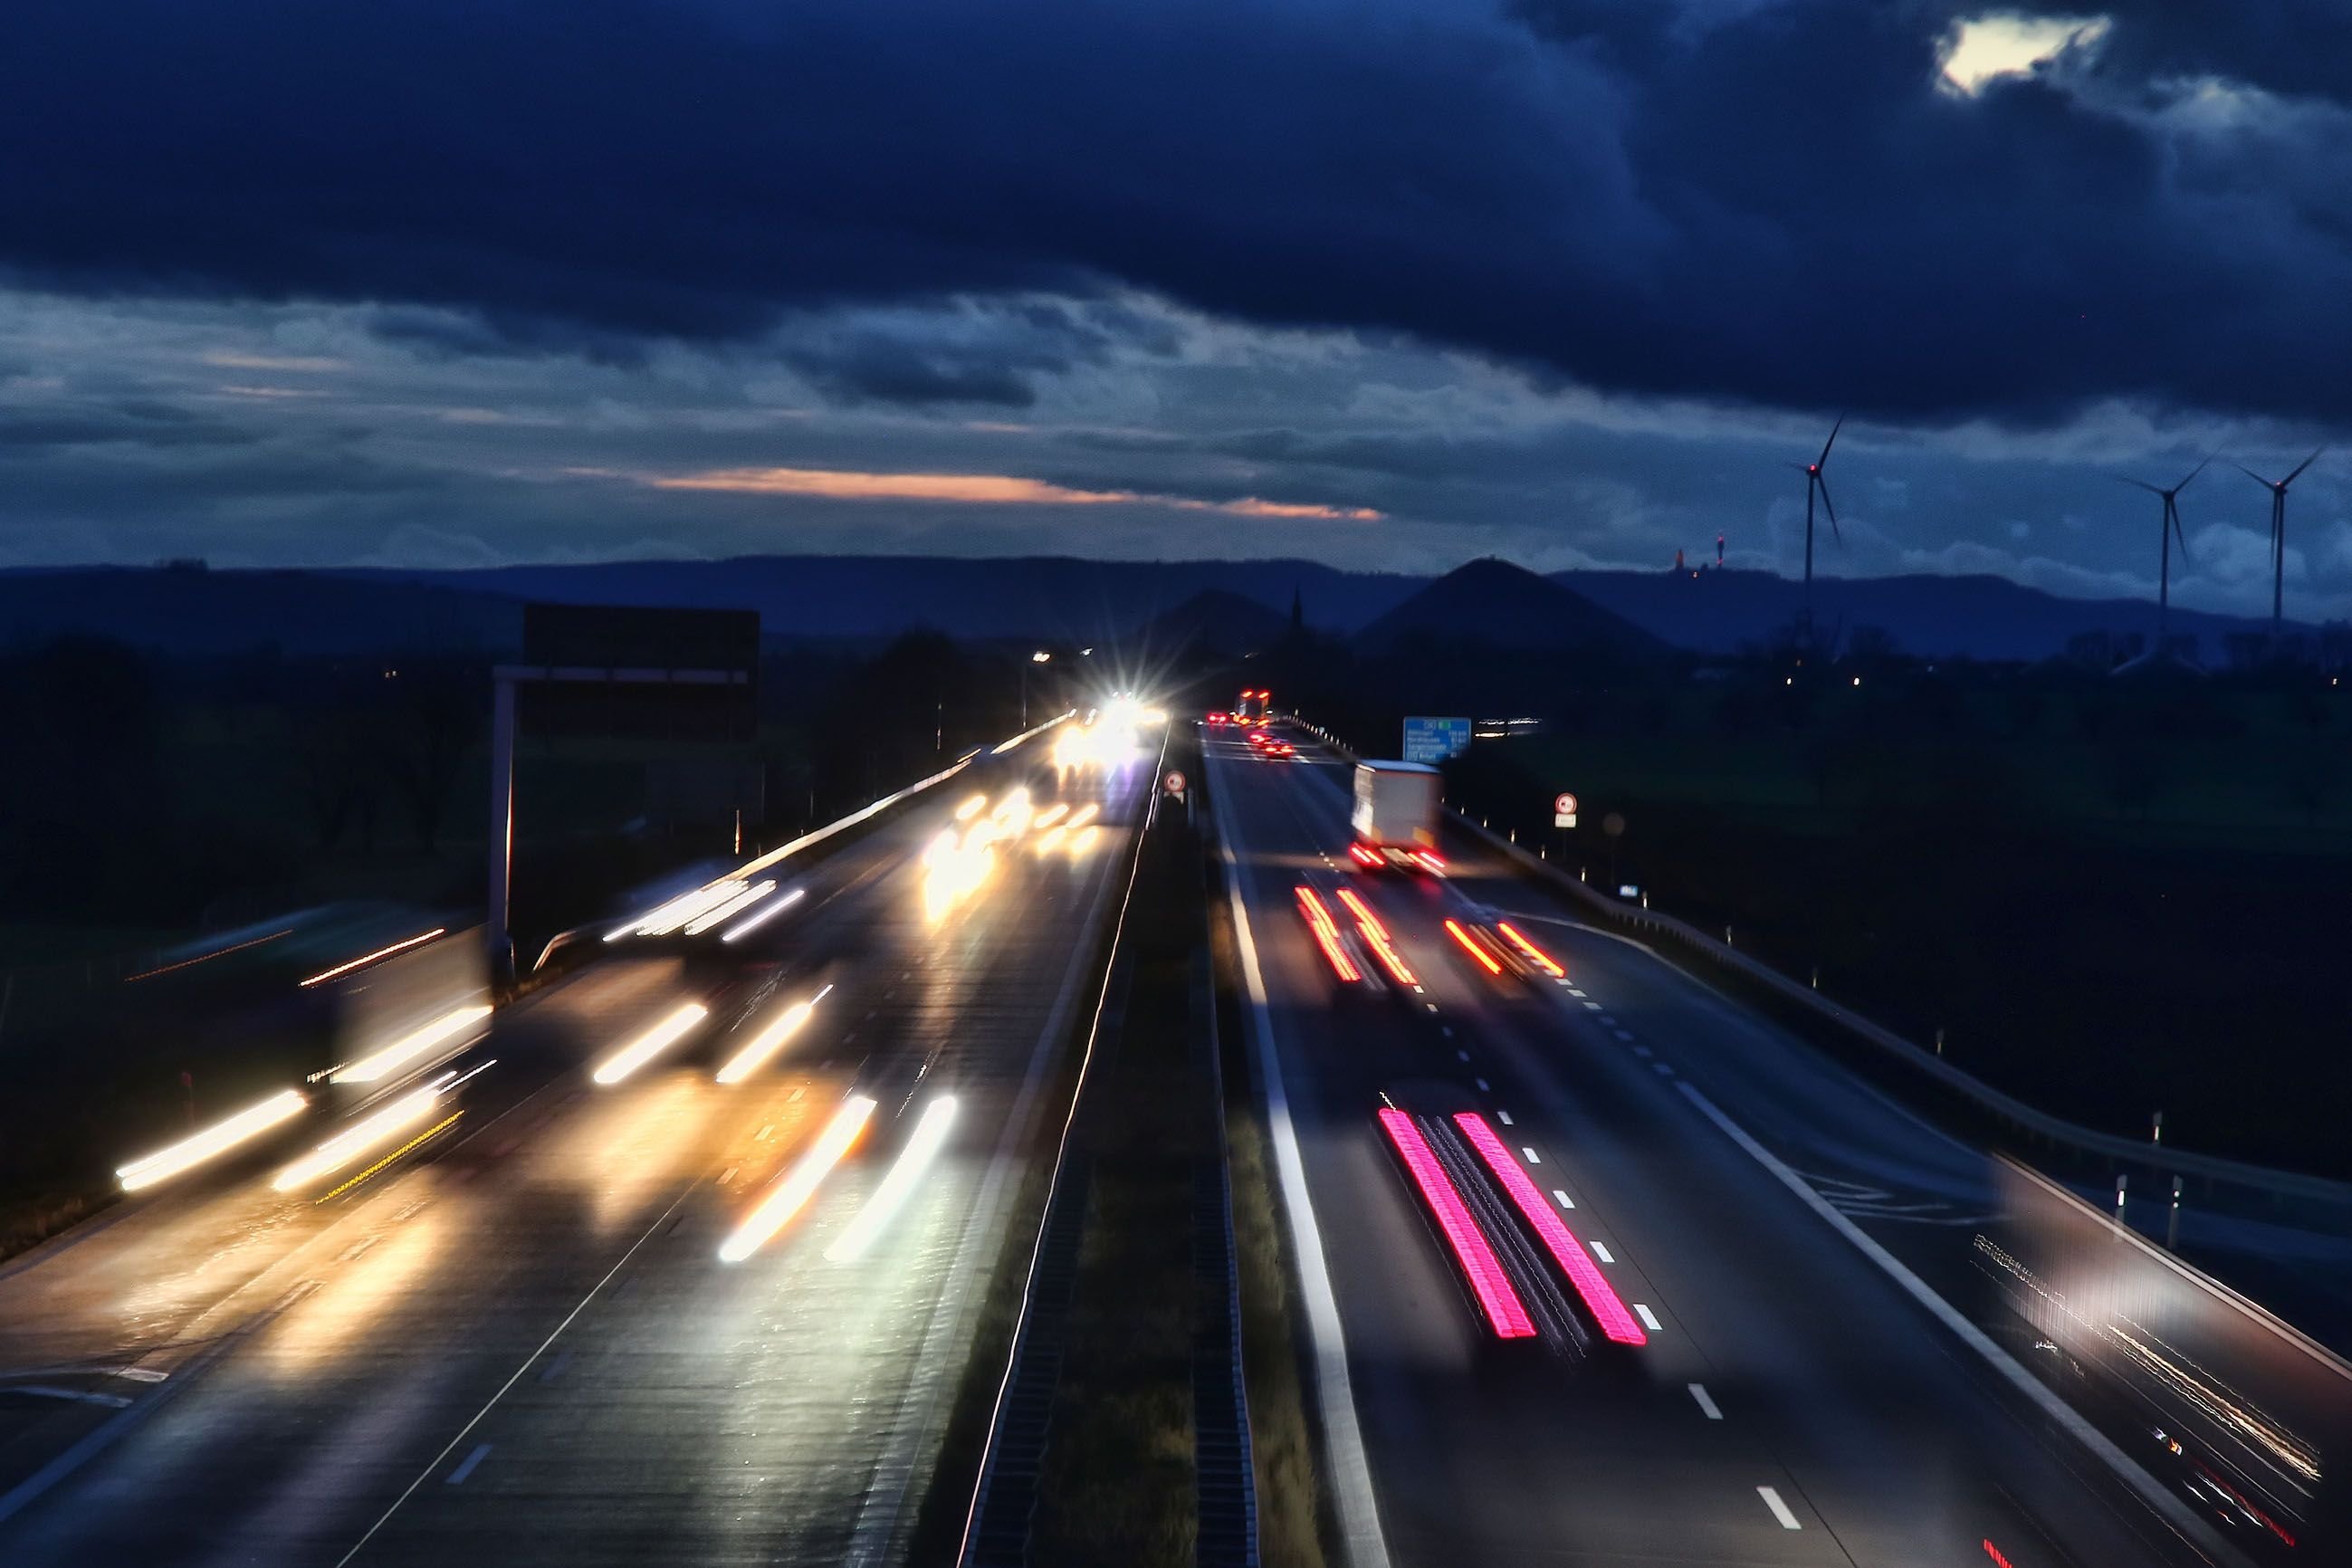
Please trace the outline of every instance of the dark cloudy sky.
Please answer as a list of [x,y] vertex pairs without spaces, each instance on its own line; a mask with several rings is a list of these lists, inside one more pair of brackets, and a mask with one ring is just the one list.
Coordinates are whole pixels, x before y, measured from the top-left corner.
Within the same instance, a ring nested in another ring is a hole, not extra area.
[[[468,563],[793,551],[1058,552],[1115,557],[1279,554],[1424,571],[1491,552],[1535,565],[1664,565],[1677,546],[1793,572],[1802,549],[1802,460],[1847,410],[1831,474],[1845,538],[1820,543],[1827,572],[1994,571],[2070,594],[2152,592],[2157,504],[2113,476],[2169,479],[2221,451],[2182,501],[2190,550],[2175,591],[2208,608],[2267,608],[2266,496],[2231,463],[2278,472],[2352,425],[2352,8],[2336,0],[2144,0],[2051,12],[1898,0],[1120,0],[941,5],[915,0],[21,0],[0,17],[0,564],[206,556],[220,563]],[[2352,616],[2352,446],[2296,486],[2286,563],[2291,614]]]

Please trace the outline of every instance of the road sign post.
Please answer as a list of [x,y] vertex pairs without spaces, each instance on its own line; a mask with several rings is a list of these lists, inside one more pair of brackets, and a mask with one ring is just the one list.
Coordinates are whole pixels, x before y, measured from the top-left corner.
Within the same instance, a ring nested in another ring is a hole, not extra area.
[[1435,766],[1466,751],[1471,742],[1472,721],[1468,717],[1440,717],[1409,716],[1402,721],[1402,761]]
[[514,826],[514,761],[519,688],[528,684],[548,700],[533,699],[536,720],[572,732],[739,735],[748,739],[756,722],[758,613],[530,604],[525,607],[524,664],[494,666],[488,883],[485,934],[494,984],[511,981],[515,973],[510,921]]

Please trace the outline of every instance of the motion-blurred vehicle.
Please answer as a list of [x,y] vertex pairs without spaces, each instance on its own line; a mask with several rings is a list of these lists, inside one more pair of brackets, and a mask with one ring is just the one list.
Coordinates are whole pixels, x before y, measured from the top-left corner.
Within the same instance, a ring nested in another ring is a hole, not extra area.
[[1263,724],[1270,716],[1270,690],[1243,689],[1232,714],[1235,722]]
[[1444,863],[1436,851],[1442,776],[1435,767],[1400,761],[1364,761],[1358,763],[1354,778],[1350,857],[1368,869],[1390,867],[1425,872],[1441,872]]
[[1489,976],[1509,975],[1529,983],[1563,980],[1567,973],[1560,963],[1511,922],[1500,921],[1459,921],[1449,919],[1444,923],[1449,936],[1475,966]]

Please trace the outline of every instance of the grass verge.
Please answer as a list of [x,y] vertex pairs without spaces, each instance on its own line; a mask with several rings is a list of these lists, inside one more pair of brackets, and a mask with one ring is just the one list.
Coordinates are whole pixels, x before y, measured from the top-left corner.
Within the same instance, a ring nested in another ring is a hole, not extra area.
[[1220,865],[1213,862],[1209,912],[1225,1107],[1230,1185],[1243,1321],[1244,1365],[1255,1479],[1260,1560],[1265,1568],[1319,1568],[1338,1559],[1336,1521],[1322,1486],[1317,1428],[1309,1413],[1305,1372],[1307,1341],[1294,1287],[1298,1274],[1275,1194],[1271,1149],[1254,1084],[1256,1080],[1239,987],[1239,964]]
[[1192,1171],[1207,1148],[1202,1087],[1192,1070],[1194,1032],[1207,1026],[1191,1007],[1192,966],[1202,919],[1193,841],[1179,816],[1164,816],[1147,842],[1129,929],[1124,1004],[1098,1047],[1075,1138],[1091,1165],[1088,1202],[1029,1545],[1033,1562],[1180,1568],[1193,1561],[1197,1517],[1192,1369],[1195,1288],[1192,1269]]

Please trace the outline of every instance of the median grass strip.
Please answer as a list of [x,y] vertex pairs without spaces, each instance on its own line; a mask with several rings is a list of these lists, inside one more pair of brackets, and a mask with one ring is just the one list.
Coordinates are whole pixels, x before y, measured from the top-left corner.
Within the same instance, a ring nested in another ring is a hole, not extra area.
[[1296,1267],[1275,1194],[1271,1152],[1254,1088],[1255,1078],[1237,986],[1238,964],[1227,900],[1220,893],[1209,900],[1219,1038],[1222,1052],[1231,1198],[1242,1310],[1244,1374],[1256,1491],[1259,1556],[1264,1568],[1320,1568],[1335,1559],[1336,1522],[1320,1483],[1318,1453],[1302,1369],[1307,1342],[1295,1289]]
[[1031,1562],[1178,1568],[1193,1561],[1196,1515],[1192,1368],[1195,1291],[1192,1269],[1192,1174],[1203,1143],[1193,1050],[1192,965],[1203,918],[1193,842],[1179,814],[1164,814],[1147,843],[1129,926],[1131,966],[1117,1033],[1103,1042],[1075,1139],[1092,1171],[1083,1239],[1066,1321],[1029,1552]]

